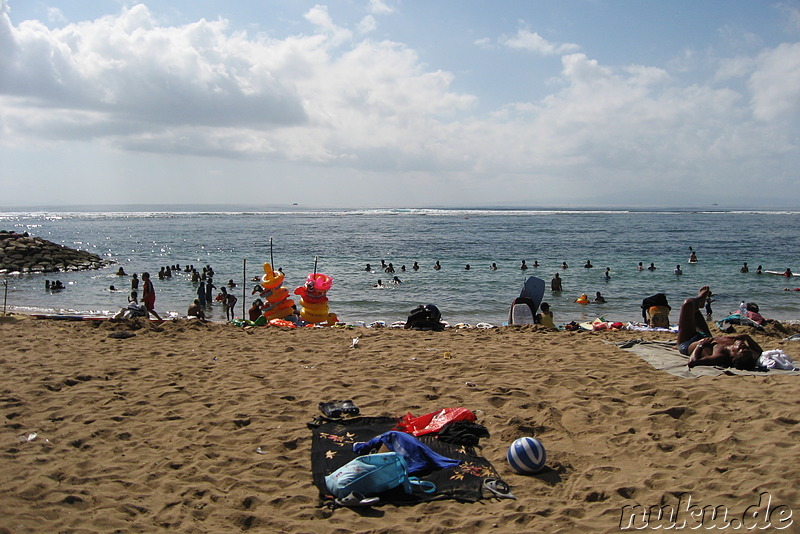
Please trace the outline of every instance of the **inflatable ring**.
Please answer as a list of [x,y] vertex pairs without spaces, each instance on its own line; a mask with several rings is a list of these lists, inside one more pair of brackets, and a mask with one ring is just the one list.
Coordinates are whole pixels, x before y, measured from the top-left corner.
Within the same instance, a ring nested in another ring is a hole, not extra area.
[[310,304],[316,304],[326,302],[329,300],[325,294],[318,295],[318,294],[309,292],[307,288],[302,286],[295,289],[294,294],[299,295],[306,302]]
[[268,289],[272,289],[281,285],[285,277],[284,273],[277,272],[273,272],[271,275],[263,274],[260,284],[263,288]]
[[318,294],[323,294],[332,288],[332,278],[321,273],[314,273],[308,275],[306,282],[306,288],[311,292]]
[[274,319],[282,319],[289,316],[293,313],[293,309],[290,307],[281,309],[270,312],[265,312],[264,317],[271,322]]
[[303,309],[300,313],[301,318],[307,322],[312,323],[320,323],[327,322],[328,318],[328,313],[322,314],[314,314],[308,313]]
[[285,299],[272,304],[268,302],[263,305],[261,309],[264,314],[268,314],[276,311],[288,308],[291,309],[294,305],[294,301],[290,299]]
[[279,302],[289,297],[289,291],[284,287],[278,288],[280,289],[275,289],[267,295],[263,296],[267,303],[274,304]]
[[318,315],[323,314],[327,314],[329,310],[329,306],[327,301],[318,303],[310,303],[301,297],[300,304],[304,310],[311,314]]
[[589,302],[588,298],[586,294],[582,294],[579,298],[574,301],[575,303],[582,304],[589,304]]
[[296,328],[296,324],[295,324],[290,321],[280,318],[270,319],[269,323],[271,326],[275,326],[292,328]]

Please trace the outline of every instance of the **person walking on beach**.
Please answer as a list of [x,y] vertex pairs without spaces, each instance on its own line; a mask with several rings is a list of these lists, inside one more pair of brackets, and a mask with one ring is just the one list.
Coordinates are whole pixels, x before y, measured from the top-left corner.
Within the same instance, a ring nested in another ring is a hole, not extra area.
[[143,286],[142,301],[148,313],[154,315],[161,323],[163,320],[154,309],[155,300],[156,300],[155,290],[149,274],[148,272],[142,272],[142,278]]

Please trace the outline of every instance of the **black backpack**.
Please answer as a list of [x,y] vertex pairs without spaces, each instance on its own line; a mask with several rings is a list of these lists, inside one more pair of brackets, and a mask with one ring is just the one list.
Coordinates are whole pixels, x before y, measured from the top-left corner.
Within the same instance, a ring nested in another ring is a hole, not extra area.
[[444,330],[445,326],[441,321],[441,314],[438,308],[431,304],[426,305],[421,305],[411,311],[405,324],[405,329],[428,330],[440,331]]

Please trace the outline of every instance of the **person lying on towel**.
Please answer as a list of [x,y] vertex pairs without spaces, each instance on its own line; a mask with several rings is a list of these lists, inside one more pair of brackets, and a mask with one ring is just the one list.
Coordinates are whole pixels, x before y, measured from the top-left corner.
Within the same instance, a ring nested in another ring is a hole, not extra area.
[[751,370],[757,368],[757,362],[763,350],[749,335],[745,334],[711,337],[709,327],[700,311],[705,306],[706,300],[710,294],[709,286],[704,286],[699,291],[697,296],[685,300],[681,308],[678,323],[677,347],[680,353],[689,357],[688,368],[703,365],[717,366]]

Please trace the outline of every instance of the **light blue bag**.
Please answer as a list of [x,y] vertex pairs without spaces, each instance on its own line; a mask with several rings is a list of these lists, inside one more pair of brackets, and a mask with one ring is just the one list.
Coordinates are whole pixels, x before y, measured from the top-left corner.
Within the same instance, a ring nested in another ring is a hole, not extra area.
[[406,493],[412,493],[412,485],[420,486],[424,491],[429,492],[435,491],[435,487],[432,483],[420,481],[415,478],[410,478],[407,473],[407,464],[403,457],[394,452],[363,455],[356,458],[324,478],[329,492],[336,498],[343,498],[354,492],[369,497],[397,487],[401,485]]

